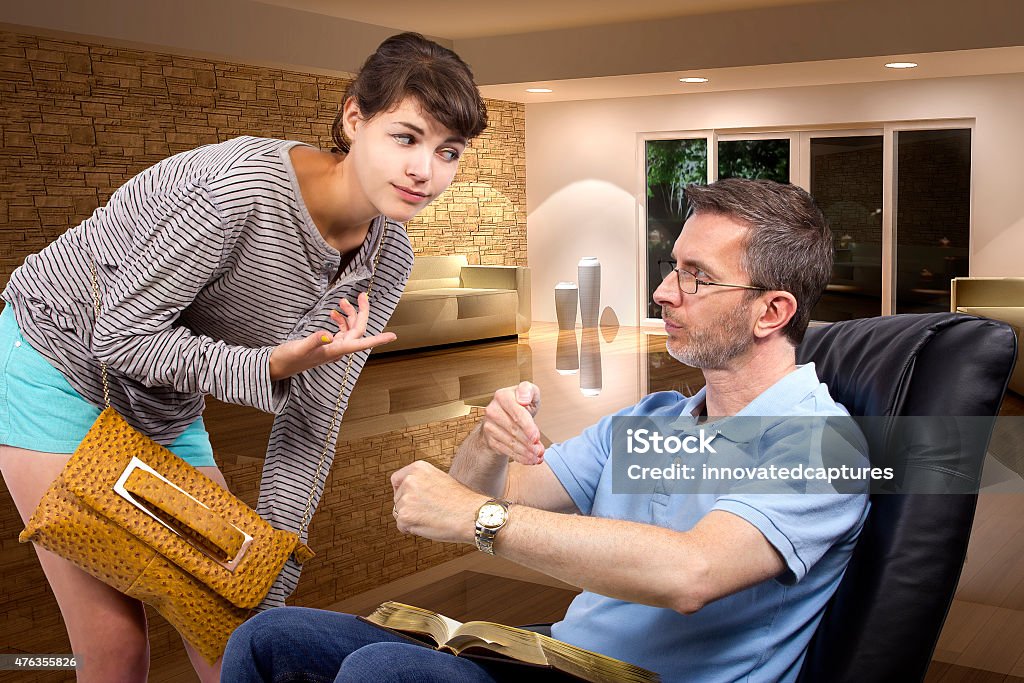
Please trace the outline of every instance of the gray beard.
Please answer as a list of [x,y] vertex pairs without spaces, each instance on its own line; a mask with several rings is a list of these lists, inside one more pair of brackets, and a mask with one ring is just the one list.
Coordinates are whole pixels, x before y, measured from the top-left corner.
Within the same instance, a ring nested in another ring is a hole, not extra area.
[[749,332],[739,333],[747,324],[745,309],[735,309],[728,315],[712,330],[705,328],[694,331],[692,327],[687,329],[688,343],[684,346],[674,345],[671,339],[666,344],[668,352],[674,359],[689,366],[704,370],[724,369],[735,358],[748,350],[753,344],[753,339]]

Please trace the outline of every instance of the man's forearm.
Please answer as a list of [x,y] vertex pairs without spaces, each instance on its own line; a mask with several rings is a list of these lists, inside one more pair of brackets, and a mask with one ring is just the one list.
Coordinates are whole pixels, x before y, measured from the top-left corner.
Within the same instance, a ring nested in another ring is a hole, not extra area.
[[518,505],[511,508],[509,522],[498,535],[495,545],[497,555],[584,589],[618,599],[685,612],[697,611],[705,602],[701,592],[709,583],[699,552],[686,553],[682,549],[686,543],[677,531],[629,521],[561,514]]
[[776,576],[786,569],[785,561],[757,528],[742,518],[723,511],[712,511],[686,532],[631,521],[561,514],[524,506],[512,506],[509,521],[497,536],[495,548],[498,555],[587,590],[618,599],[689,613],[695,612],[708,603]]
[[449,472],[451,476],[469,488],[492,497],[500,497],[504,495],[508,470],[508,458],[494,453],[487,449],[479,424],[462,443],[454,456]]

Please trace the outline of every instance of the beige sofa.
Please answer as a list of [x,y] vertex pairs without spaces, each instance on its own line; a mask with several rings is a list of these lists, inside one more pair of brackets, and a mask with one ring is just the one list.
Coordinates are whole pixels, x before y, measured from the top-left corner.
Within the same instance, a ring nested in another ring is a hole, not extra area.
[[[965,277],[951,280],[951,311],[963,313],[1000,320],[1010,324],[1017,336],[1019,346],[1021,342],[1021,333],[1024,328],[1024,277]],[[1009,388],[1016,393],[1024,395],[1024,364],[1018,359],[1010,380]]]
[[379,349],[380,354],[415,348],[523,334],[531,327],[531,300],[530,271],[526,267],[469,265],[465,256],[417,256],[407,286],[386,330],[395,333],[399,339]]

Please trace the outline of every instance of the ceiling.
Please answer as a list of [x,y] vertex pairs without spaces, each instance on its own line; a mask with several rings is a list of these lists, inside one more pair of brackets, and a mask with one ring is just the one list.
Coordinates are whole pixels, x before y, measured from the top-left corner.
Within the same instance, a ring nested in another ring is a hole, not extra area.
[[[362,0],[256,0],[264,4],[400,30],[413,30],[445,40],[472,65],[486,97],[527,103],[947,77],[1022,72],[1024,68],[1024,1],[976,0],[971,8],[961,0],[778,0],[517,0],[513,4],[459,0],[366,2]],[[916,61],[919,68],[899,71],[883,67],[889,61]],[[710,79],[704,84],[681,84],[678,78],[697,75]],[[552,93],[527,93],[526,88],[549,87]],[[1018,29],[1000,33],[992,27],[1015,25]]]
[[[483,93],[491,98],[533,103],[913,79],[974,76],[1024,72],[1024,0],[790,0],[516,0],[509,2],[470,0],[386,0],[176,0],[175,4],[145,0],[105,0],[101,3],[83,3],[79,0],[3,0],[0,4],[0,28],[45,32],[109,44],[231,60],[311,73],[354,73],[383,38],[403,30],[416,30],[452,47],[470,64]],[[903,71],[886,70],[884,63],[898,60],[918,61],[919,68]],[[681,84],[678,78],[697,75],[711,79],[705,84]],[[527,87],[549,87],[552,93],[528,94]]]
[[[705,93],[713,92],[907,80],[1016,73],[1024,73],[1024,46],[970,50],[789,63],[587,78],[538,81],[519,83],[481,86],[481,92],[488,98],[528,103]],[[895,61],[914,62],[920,66],[912,69],[889,69],[884,64]],[[681,83],[679,78],[695,76],[708,78],[707,83]],[[529,93],[526,88],[550,88],[552,93]]]
[[513,3],[473,0],[389,0],[385,2],[367,2],[363,0],[257,0],[264,3],[366,23],[451,39],[475,38],[609,24],[613,24],[788,5],[819,4],[838,0],[517,0]]

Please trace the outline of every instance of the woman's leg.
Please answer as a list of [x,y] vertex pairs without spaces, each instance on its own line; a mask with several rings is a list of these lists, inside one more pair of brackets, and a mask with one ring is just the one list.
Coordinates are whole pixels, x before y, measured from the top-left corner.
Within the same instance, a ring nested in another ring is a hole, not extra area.
[[[194,668],[199,678],[202,683],[217,683],[220,679],[222,657],[212,664],[208,663],[196,649],[183,638],[185,649]],[[227,491],[228,487],[224,476],[217,467],[196,467],[199,471],[212,479]]]
[[[77,674],[79,683],[134,683],[146,680],[149,666],[149,650],[145,613],[142,603],[121,593],[92,577],[69,562],[35,545],[36,552],[48,582],[56,598],[70,638],[72,650],[80,662]],[[27,522],[46,490],[64,467],[71,455],[46,453],[0,445],[0,470],[23,521]]]

